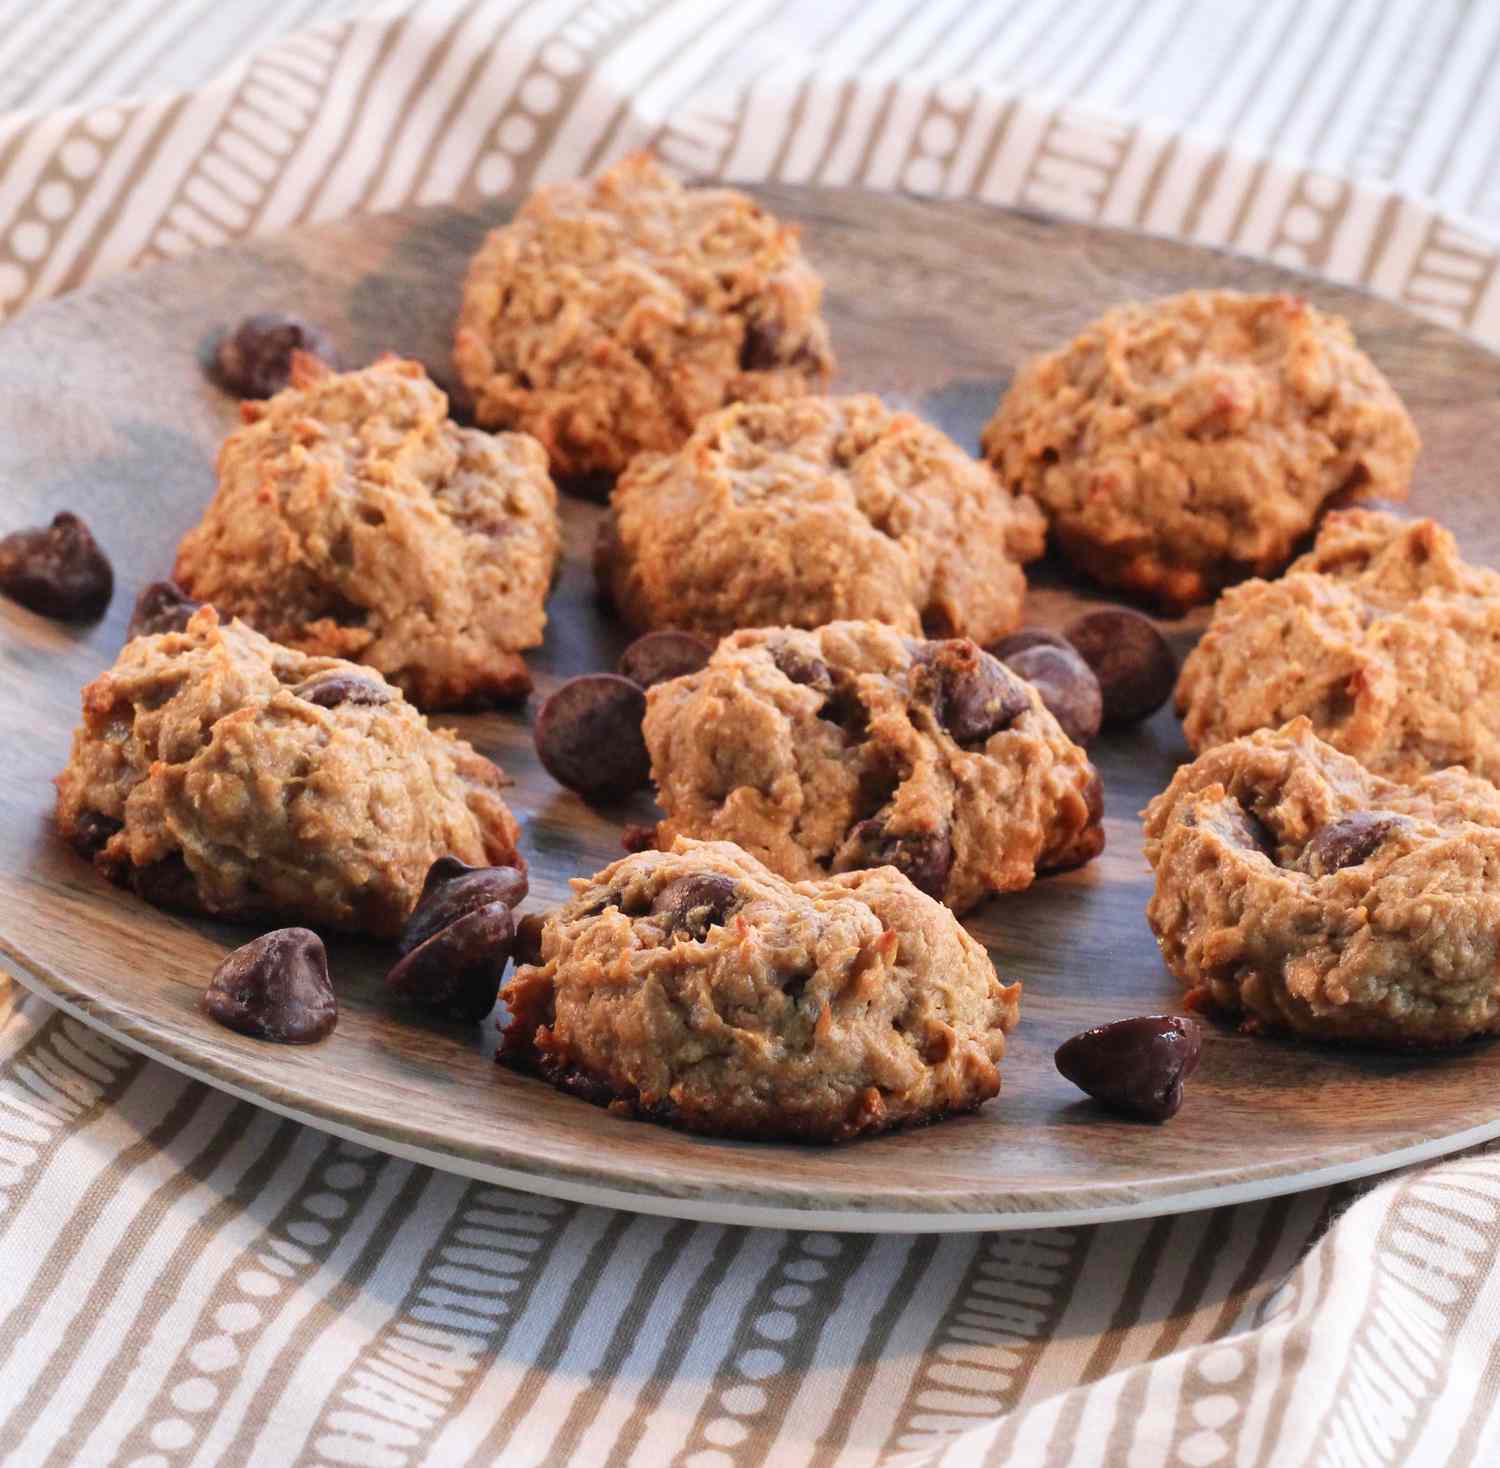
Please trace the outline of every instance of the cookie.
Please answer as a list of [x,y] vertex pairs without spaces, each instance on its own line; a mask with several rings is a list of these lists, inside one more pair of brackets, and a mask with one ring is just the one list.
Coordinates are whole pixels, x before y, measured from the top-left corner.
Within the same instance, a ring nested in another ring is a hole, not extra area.
[[538,964],[517,970],[501,991],[511,1016],[502,1038],[501,1060],[539,1073],[563,1089],[620,1112],[724,1137],[831,1142],[972,1110],[998,1092],[1006,1034],[1017,1022],[1021,986],[1001,984],[985,951],[948,912],[889,867],[790,885],[732,843],[680,841],[669,851],[630,855],[588,879],[574,880],[572,897],[544,919]]
[[57,828],[101,873],[156,903],[237,920],[277,919],[386,937],[399,935],[434,860],[448,854],[470,864],[520,866],[517,825],[500,794],[505,776],[461,739],[435,729],[378,672],[338,659],[311,657],[274,643],[240,621],[221,623],[213,607],[196,611],[184,631],[137,637],[83,693],[83,721],[57,784]]
[[1104,844],[1101,782],[1083,750],[1069,741],[1032,686],[968,640],[918,641],[876,622],[842,622],[812,632],[788,628],[740,631],[721,642],[704,670],[649,689],[644,730],[663,810],[656,843],[665,849],[679,836],[734,841],[783,877],[797,880],[885,864],[895,865],[923,891],[962,912],[992,893],[1026,888],[1040,871],[1077,867],[1098,855]]
[[1042,505],[1061,551],[1088,575],[1177,612],[1212,599],[1218,589],[1248,575],[1267,575],[1281,568],[1328,502],[1368,496],[1405,498],[1419,438],[1401,401],[1342,321],[1290,296],[1195,291],[1149,303],[1123,305],[1105,314],[1068,345],[1024,365],[982,435],[983,450],[1007,484]]
[[1453,764],[1500,781],[1500,573],[1464,563],[1452,535],[1431,519],[1411,521],[1386,513],[1353,509],[1328,516],[1312,549],[1276,581],[1251,581],[1226,592],[1216,606],[1206,633],[1184,662],[1175,695],[1188,744],[1197,752],[1252,731],[1306,715],[1319,737],[1387,778],[1404,780]]
[[1278,731],[1264,730],[1216,747],[1183,768],[1145,811],[1146,853],[1157,880],[1146,914],[1168,966],[1189,991],[1189,1003],[1243,1018],[1248,1028],[1288,1030],[1315,1039],[1389,1047],[1438,1046],[1500,1029],[1500,790],[1456,767],[1426,775],[1407,786],[1381,778],[1319,739],[1309,721],[1301,717]]
[[531,681],[520,651],[542,642],[545,603],[560,548],[555,492],[540,445],[522,434],[495,435],[457,427],[447,417],[447,399],[416,363],[388,357],[360,371],[336,375],[308,356],[294,360],[293,386],[265,402],[242,405],[246,425],[228,437],[218,455],[218,489],[201,522],[180,544],[174,577],[188,595],[248,621],[265,635],[309,654],[347,658],[371,665],[424,709],[477,706],[525,695]]
[[626,619],[639,628],[674,627],[717,635],[741,627],[784,625],[814,627],[843,618],[885,621],[907,632],[990,641],[1017,627],[1026,584],[1021,565],[1042,553],[1043,519],[1029,499],[1013,497],[941,431],[908,413],[891,411],[872,395],[739,405],[703,419],[678,454],[640,458],[619,478],[595,559],[600,581]]
[[827,328],[819,313],[823,283],[801,254],[796,231],[732,188],[684,188],[644,153],[626,158],[596,179],[555,184],[537,191],[511,220],[491,233],[469,266],[456,335],[455,365],[480,425],[525,430],[544,443],[558,474],[617,473],[638,452],[667,452],[681,445],[700,416],[736,401],[778,398],[826,388],[834,367]]

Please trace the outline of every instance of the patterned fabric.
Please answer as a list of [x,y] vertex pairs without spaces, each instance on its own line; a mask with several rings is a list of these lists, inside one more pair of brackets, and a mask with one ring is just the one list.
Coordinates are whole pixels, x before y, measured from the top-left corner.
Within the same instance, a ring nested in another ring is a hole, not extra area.
[[[752,1464],[1443,1464],[1500,1462],[1500,1158],[1485,1153],[1409,1171],[1368,1190],[1344,1189],[1135,1224],[977,1236],[840,1236],[722,1228],[630,1216],[510,1193],[369,1152],[202,1087],[112,1044],[0,979],[0,1462],[31,1465],[624,1463],[729,1468]],[[6,311],[136,263],[314,219],[494,194],[586,170],[646,142],[688,173],[905,189],[1043,208],[1258,253],[1367,286],[1500,345],[1493,228],[1500,225],[1499,6],[1459,0],[990,0],[443,0],[383,6],[304,0],[246,6],[203,0],[0,0],[0,108],[0,170],[0,298]]]

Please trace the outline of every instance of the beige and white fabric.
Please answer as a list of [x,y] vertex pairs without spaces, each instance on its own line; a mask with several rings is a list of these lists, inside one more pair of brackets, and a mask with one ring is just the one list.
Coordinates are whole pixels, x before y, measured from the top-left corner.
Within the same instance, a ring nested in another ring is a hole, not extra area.
[[[116,1047],[0,978],[0,1463],[61,1465],[696,1464],[1303,1465],[1500,1463],[1500,1156],[1481,1154],[1416,1169],[1383,1183],[1135,1224],[980,1236],[839,1236],[723,1228],[643,1218],[504,1192],[353,1147],[202,1087]],[[354,0],[0,0],[0,302],[6,312],[131,265],[318,218],[491,195],[582,171],[648,142],[684,172],[922,191],[1048,209],[1253,252],[1371,287],[1499,346],[1500,4],[1451,0],[445,0],[371,6]]]

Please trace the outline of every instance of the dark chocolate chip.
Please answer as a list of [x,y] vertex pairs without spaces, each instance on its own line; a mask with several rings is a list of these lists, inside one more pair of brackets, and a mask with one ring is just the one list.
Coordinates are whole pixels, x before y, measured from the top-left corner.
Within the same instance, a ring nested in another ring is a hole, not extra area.
[[658,892],[652,906],[653,914],[666,918],[669,931],[680,932],[701,941],[712,926],[721,925],[739,900],[738,885],[730,878],[720,874],[706,873],[685,876],[670,882]]
[[493,1009],[503,972],[511,956],[515,938],[515,925],[511,909],[504,901],[494,901],[466,912],[406,954],[387,974],[386,986],[404,1000],[460,1020],[479,1022]]
[[889,834],[882,819],[875,817],[860,822],[851,830],[835,861],[835,870],[844,871],[887,865],[896,866],[919,890],[941,901],[953,860],[951,840],[945,832]]
[[470,866],[450,855],[444,855],[431,864],[415,908],[405,924],[397,945],[399,954],[408,954],[439,931],[475,909],[493,902],[501,902],[513,909],[526,897],[529,887],[527,875],[517,868],[506,866]]
[[330,339],[319,326],[283,313],[260,313],[244,319],[235,330],[221,338],[215,354],[215,374],[222,387],[243,398],[267,399],[286,387],[290,381],[293,353],[302,352],[319,358],[330,366],[337,365]]
[[128,869],[131,888],[144,900],[167,909],[192,911],[199,907],[196,882],[182,855],[177,851],[156,862]]
[[1107,1106],[1157,1122],[1169,1120],[1181,1107],[1184,1082],[1198,1066],[1201,1050],[1201,1030],[1193,1020],[1179,1016],[1158,1015],[1127,1019],[1089,1029],[1068,1039],[1056,1052],[1055,1063],[1062,1076]]
[[630,680],[613,674],[584,674],[564,682],[542,703],[534,729],[535,748],[543,765],[554,778],[589,801],[604,802],[623,798],[648,784],[651,765],[641,728],[645,712],[644,690]]
[[1022,684],[1007,674],[1004,665],[970,641],[959,639],[929,644],[918,659],[918,665],[928,668],[937,685],[934,712],[940,723],[960,745],[980,743],[1011,724],[1030,704]]
[[1035,645],[1016,654],[1007,661],[1013,671],[1033,684],[1046,706],[1070,740],[1079,745],[1087,744],[1097,735],[1102,717],[1102,697],[1098,681],[1089,667],[1076,652],[1047,645]]
[[619,675],[645,688],[699,671],[707,664],[714,647],[706,640],[691,633],[674,630],[663,630],[646,634],[628,646],[618,662]]
[[358,706],[378,706],[391,702],[395,696],[394,690],[374,678],[350,673],[332,672],[314,675],[291,690],[294,695],[319,707],[332,708],[346,703]]
[[162,580],[148,584],[138,596],[127,627],[127,640],[142,636],[184,631],[191,617],[203,604],[188,596],[173,580]]
[[122,821],[92,810],[85,810],[80,814],[68,839],[75,851],[86,859],[92,860],[124,826]]
[[337,1022],[338,1008],[322,940],[307,928],[293,927],[269,932],[230,953],[219,965],[201,1001],[205,1013],[216,1022],[239,1033],[280,1043],[303,1044],[319,1041],[332,1032]]
[[781,349],[784,338],[784,329],[778,322],[762,320],[747,322],[742,344],[739,362],[741,370],[748,371],[772,370],[783,364]]
[[833,678],[828,666],[822,659],[803,650],[788,642],[773,645],[770,650],[772,659],[779,670],[794,684],[811,687],[828,695],[833,689]]
[[0,592],[33,611],[60,621],[90,620],[102,614],[111,599],[114,581],[112,566],[81,518],[67,511],[58,513],[48,527],[19,530],[0,539]]
[[1005,663],[1016,654],[1036,646],[1049,646],[1073,651],[1069,640],[1059,632],[1038,626],[1027,626],[987,646],[985,650]]
[[1223,821],[1228,838],[1235,844],[1249,850],[1254,850],[1274,860],[1277,843],[1271,832],[1257,815],[1243,804],[1235,803],[1225,811]]
[[1312,837],[1307,846],[1308,869],[1312,874],[1320,876],[1363,863],[1372,857],[1393,832],[1411,824],[1407,818],[1391,812],[1358,810],[1351,812],[1324,825]]
[[542,933],[547,920],[547,913],[529,913],[517,921],[513,949],[513,955],[516,966],[536,966],[542,964]]
[[1085,613],[1067,626],[1067,637],[1100,682],[1104,723],[1123,724],[1140,721],[1158,710],[1170,697],[1177,678],[1177,664],[1169,644],[1149,618],[1128,608],[1108,607]]

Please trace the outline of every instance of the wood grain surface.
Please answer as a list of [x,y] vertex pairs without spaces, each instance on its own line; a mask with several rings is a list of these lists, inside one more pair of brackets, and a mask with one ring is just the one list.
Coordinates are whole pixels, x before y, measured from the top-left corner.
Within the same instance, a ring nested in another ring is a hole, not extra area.
[[[156,267],[31,311],[0,333],[0,530],[43,522],[62,507],[83,513],[114,560],[118,590],[103,622],[74,631],[0,604],[0,957],[20,979],[130,1044],[272,1107],[412,1157],[538,1191],[693,1217],[845,1228],[962,1229],[1095,1220],[1231,1201],[1370,1171],[1500,1133],[1500,1050],[1478,1043],[1445,1055],[1405,1057],[1318,1050],[1211,1029],[1182,1113],[1164,1128],[1112,1118],[1086,1101],[1053,1071],[1053,1049],[1074,1030],[1117,1017],[1174,1008],[1179,989],[1162,965],[1143,917],[1150,886],[1137,813],[1187,753],[1171,711],[1093,746],[1106,786],[1108,849],[1092,866],[984,905],[968,919],[1004,976],[1026,982],[1001,1097],[973,1117],[832,1150],[714,1142],[616,1118],[493,1064],[494,1030],[427,1024],[386,1003],[379,984],[390,955],[370,944],[330,944],[343,1018],[329,1042],[301,1051],[241,1039],[200,1017],[195,1002],[217,961],[247,930],[164,914],[107,885],[55,838],[51,779],[64,763],[83,685],[114,659],[137,588],[169,570],[177,538],[194,523],[213,488],[213,455],[237,410],[200,369],[217,330],[256,309],[289,309],[324,321],[350,365],[390,349],[420,358],[442,379],[463,264],[499,209],[481,216],[442,210],[350,221]],[[1425,439],[1413,504],[1448,521],[1473,559],[1500,562],[1491,483],[1500,455],[1500,359],[1380,301],[1196,248],[974,206],[840,192],[763,191],[770,206],[803,223],[806,247],[825,275],[843,389],[871,389],[927,415],[971,449],[1011,370],[1117,301],[1199,286],[1300,290],[1347,318],[1409,403]],[[652,818],[650,799],[597,812],[554,784],[534,761],[529,732],[531,710],[448,719],[509,772],[532,873],[531,908],[559,900],[568,880],[618,857],[623,823]],[[595,605],[587,564],[597,505],[566,499],[567,566],[551,602],[547,643],[533,659],[538,698],[571,673],[611,667],[626,638]],[[1029,617],[1056,624],[1098,596],[1046,564],[1034,574]],[[1205,615],[1162,625],[1183,652]]]

